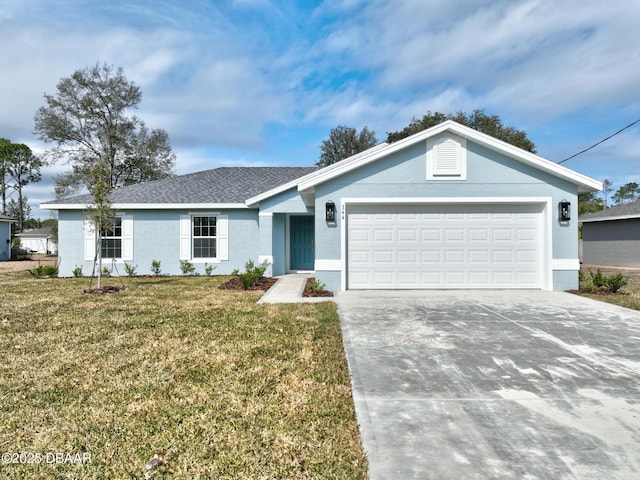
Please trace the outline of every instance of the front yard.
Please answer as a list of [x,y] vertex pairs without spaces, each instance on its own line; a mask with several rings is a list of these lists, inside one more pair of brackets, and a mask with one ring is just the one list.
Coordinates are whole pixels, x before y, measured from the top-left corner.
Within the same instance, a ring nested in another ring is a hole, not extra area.
[[[0,274],[0,348],[3,360],[0,364],[0,454],[0,478],[247,478],[366,478],[366,461],[361,447],[337,315],[333,303],[286,305],[255,305],[262,292],[226,291],[217,288],[227,277],[173,277],[124,279],[126,290],[111,295],[86,295],[79,293],[88,286],[88,279],[33,279],[27,272]],[[165,457],[167,464],[148,470],[144,467],[155,453]],[[120,279],[109,279],[109,283],[120,286]]]

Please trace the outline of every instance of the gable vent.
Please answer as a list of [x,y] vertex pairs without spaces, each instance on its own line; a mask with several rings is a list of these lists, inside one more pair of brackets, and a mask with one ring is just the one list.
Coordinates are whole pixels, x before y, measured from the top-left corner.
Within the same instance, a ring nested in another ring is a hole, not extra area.
[[427,179],[436,180],[466,180],[466,141],[461,138],[450,136],[427,141]]
[[434,175],[460,175],[460,167],[459,144],[451,140],[447,140],[434,146]]

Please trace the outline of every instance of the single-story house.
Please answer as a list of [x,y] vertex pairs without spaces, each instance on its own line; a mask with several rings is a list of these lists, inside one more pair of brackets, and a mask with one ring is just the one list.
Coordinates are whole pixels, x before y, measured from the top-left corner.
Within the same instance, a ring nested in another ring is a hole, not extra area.
[[581,216],[579,220],[582,224],[582,235],[583,263],[594,265],[640,268],[640,200],[638,200]]
[[11,224],[16,221],[12,218],[4,215],[0,215],[0,261],[7,261],[11,259]]
[[[331,290],[366,289],[489,288],[525,288],[559,290],[577,288],[579,269],[577,219],[570,216],[570,206],[577,206],[577,193],[600,190],[601,182],[450,120],[394,143],[384,143],[325,168],[249,167],[220,168],[122,188],[113,191],[112,200],[117,215],[101,246],[107,265],[138,264],[138,272],[148,272],[153,260],[160,261],[163,274],[180,274],[180,260],[190,261],[202,274],[206,263],[216,266],[216,275],[243,269],[248,259],[269,264],[268,275],[307,270]],[[42,208],[58,210],[60,275],[70,276],[75,266],[91,272],[97,239],[84,211],[91,197],[81,196],[42,204]]]
[[55,254],[57,251],[57,246],[53,238],[52,232],[50,228],[39,228],[24,231],[14,236],[20,238],[20,248],[21,248],[30,252],[42,254]]

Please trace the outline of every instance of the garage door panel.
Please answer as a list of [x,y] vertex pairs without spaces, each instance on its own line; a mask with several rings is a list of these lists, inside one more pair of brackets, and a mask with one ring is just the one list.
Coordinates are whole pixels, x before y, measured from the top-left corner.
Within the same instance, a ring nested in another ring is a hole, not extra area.
[[349,206],[347,214],[347,288],[540,288],[542,281],[541,255],[542,241],[542,217],[543,205],[377,205]]
[[393,236],[394,231],[391,229],[375,229],[373,237],[375,242],[393,242],[394,240],[394,234]]
[[398,264],[409,264],[413,265],[417,263],[418,259],[418,251],[414,250],[398,250]]

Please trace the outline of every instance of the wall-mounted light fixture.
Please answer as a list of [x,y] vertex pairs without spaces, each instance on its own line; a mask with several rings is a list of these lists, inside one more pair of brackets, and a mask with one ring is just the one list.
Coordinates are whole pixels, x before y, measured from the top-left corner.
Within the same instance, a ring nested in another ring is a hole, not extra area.
[[335,203],[332,201],[327,201],[325,207],[325,219],[327,223],[335,223],[336,221],[336,210]]
[[559,202],[558,207],[558,212],[559,221],[562,222],[567,222],[569,221],[571,216],[570,211],[570,202],[566,200],[563,200]]

